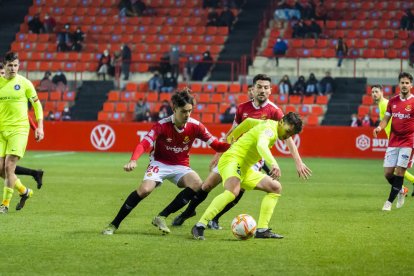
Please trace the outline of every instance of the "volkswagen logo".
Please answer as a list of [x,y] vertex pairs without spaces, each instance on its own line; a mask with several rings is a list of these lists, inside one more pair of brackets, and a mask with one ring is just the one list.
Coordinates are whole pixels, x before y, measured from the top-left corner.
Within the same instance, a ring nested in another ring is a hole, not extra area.
[[107,150],[112,147],[114,143],[116,138],[114,130],[109,126],[107,125],[102,124],[95,126],[91,132],[90,139],[93,146],[97,149],[102,151]]
[[[278,151],[284,154],[290,154],[289,148],[287,146],[286,142],[282,140],[277,140],[275,145]],[[300,139],[299,135],[296,135],[292,137],[292,138],[297,148],[299,148],[300,144]]]

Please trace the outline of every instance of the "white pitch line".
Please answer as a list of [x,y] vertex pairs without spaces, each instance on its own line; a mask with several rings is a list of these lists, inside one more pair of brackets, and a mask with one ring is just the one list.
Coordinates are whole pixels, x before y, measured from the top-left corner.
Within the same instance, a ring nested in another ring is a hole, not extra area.
[[77,152],[69,151],[71,152],[57,152],[53,153],[39,154],[33,156],[30,158],[42,158],[51,157],[67,155],[74,154]]

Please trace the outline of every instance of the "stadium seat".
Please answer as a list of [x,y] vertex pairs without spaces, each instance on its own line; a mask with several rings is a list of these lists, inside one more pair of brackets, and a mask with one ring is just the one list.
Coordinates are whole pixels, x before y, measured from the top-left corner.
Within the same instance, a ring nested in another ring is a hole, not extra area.
[[286,105],[284,111],[285,111],[284,113],[286,114],[290,112],[294,112],[296,113],[298,112],[297,109],[296,105],[288,104],[290,105]]
[[104,111],[100,111],[99,113],[98,111],[98,121],[108,121],[110,118],[109,114],[111,113],[109,113]]
[[210,102],[215,103],[220,103],[224,102],[224,99],[223,94],[212,94],[210,100]]
[[310,95],[308,96],[304,96],[302,102],[302,104],[314,104],[315,100],[315,96],[314,95]]
[[302,100],[302,97],[297,95],[290,95],[289,98],[289,104],[300,104]]
[[363,105],[372,105],[374,103],[372,97],[368,95],[363,95],[362,102]]
[[226,84],[217,84],[216,87],[216,92],[219,93],[227,93],[228,91],[228,85]]
[[368,114],[369,114],[369,106],[360,105],[358,108],[358,116],[362,117]]
[[54,92],[50,92],[49,96],[49,100],[52,101],[60,101],[62,98],[62,92],[56,91],[52,91]]
[[128,108],[128,107],[127,103],[122,102],[118,102],[117,104],[116,102],[115,111],[117,112],[121,112],[119,113],[126,112],[127,112]]
[[299,115],[304,116],[306,116],[310,114],[311,113],[311,109],[309,105],[301,105],[299,108],[299,112],[298,110]]
[[318,95],[316,98],[316,102],[315,102],[316,104],[325,105],[328,103],[328,96],[324,95]]
[[147,92],[146,100],[149,102],[157,102],[158,100],[158,93],[156,92],[149,92],[148,94]]
[[215,86],[212,84],[204,84],[203,87],[202,91],[204,92],[213,93],[215,92]]
[[108,101],[114,102],[115,101],[119,101],[120,99],[120,91],[110,91],[108,94]]
[[280,94],[276,99],[276,104],[279,105],[283,105],[288,103],[288,95],[284,94]]
[[241,92],[241,88],[240,84],[236,83],[232,83],[234,84],[230,84],[229,91],[231,93],[239,93]]
[[63,94],[62,100],[63,99],[65,101],[73,101],[75,100],[76,92],[72,91],[65,91]]
[[320,116],[324,114],[324,110],[323,106],[319,105],[314,105],[313,104],[311,113],[314,115]]
[[212,113],[203,113],[202,116],[202,123],[214,123],[214,114]]
[[103,109],[102,110],[106,112],[113,112],[115,109],[115,103],[111,102],[105,102],[103,106]]
[[309,115],[306,119],[306,125],[309,126],[315,126],[319,125],[319,117],[315,115]]

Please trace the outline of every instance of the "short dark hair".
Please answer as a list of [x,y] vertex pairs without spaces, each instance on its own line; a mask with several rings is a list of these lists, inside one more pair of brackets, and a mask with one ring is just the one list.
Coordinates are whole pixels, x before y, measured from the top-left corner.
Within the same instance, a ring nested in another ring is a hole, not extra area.
[[375,88],[377,88],[381,91],[383,91],[383,86],[379,84],[375,84],[371,86],[371,90]]
[[398,77],[399,82],[402,78],[408,78],[412,84],[413,80],[413,77],[410,73],[406,72],[401,72]]
[[191,92],[192,91],[188,88],[186,87],[181,90],[177,90],[171,98],[171,101],[174,107],[183,107],[187,104],[191,104],[193,107],[195,102],[193,95],[192,97]]
[[18,54],[14,52],[10,51],[6,53],[3,59],[3,63],[5,64],[9,62],[12,62],[18,59]]
[[289,112],[282,117],[283,122],[293,126],[294,133],[297,134],[301,132],[303,127],[303,123],[300,117],[297,113],[291,112]]
[[258,80],[260,80],[269,81],[271,84],[271,79],[268,75],[264,74],[257,74],[253,79],[253,85],[255,85]]
[[246,87],[249,89],[253,87],[253,86],[254,85],[250,84]]

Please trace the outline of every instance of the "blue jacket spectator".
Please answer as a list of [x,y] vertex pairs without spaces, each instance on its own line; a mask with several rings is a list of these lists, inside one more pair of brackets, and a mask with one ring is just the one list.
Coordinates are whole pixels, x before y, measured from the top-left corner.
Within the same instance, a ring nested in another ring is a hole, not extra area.
[[286,42],[279,37],[274,45],[273,50],[273,52],[275,56],[276,66],[280,65],[279,64],[279,57],[285,55],[288,48],[288,46]]

